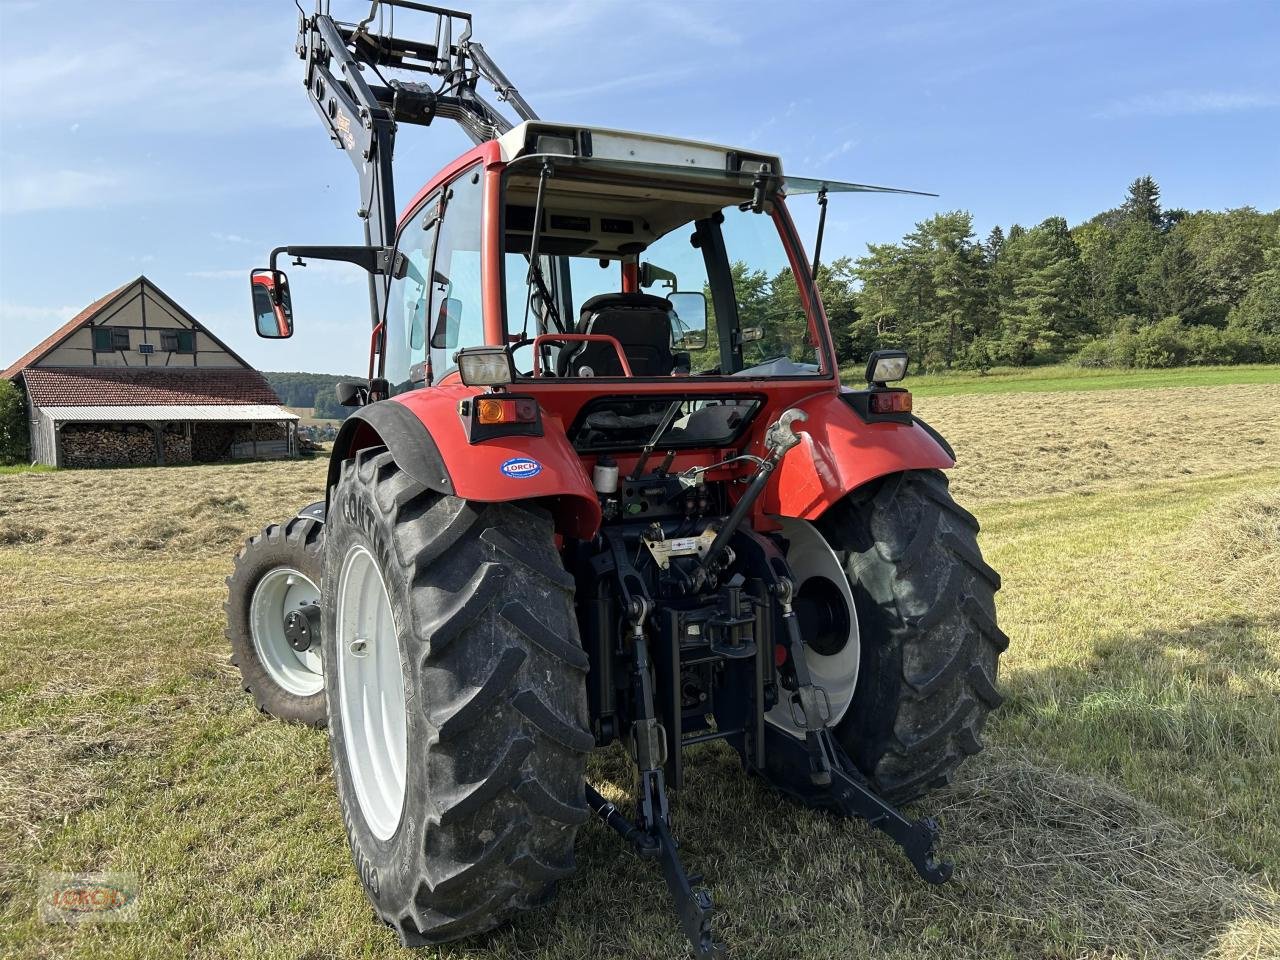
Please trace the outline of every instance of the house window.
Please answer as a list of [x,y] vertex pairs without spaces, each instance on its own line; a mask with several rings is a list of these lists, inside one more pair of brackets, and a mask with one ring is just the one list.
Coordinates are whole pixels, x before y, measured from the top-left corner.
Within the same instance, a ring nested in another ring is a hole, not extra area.
[[191,354],[195,352],[194,332],[187,330],[161,332],[161,350],[183,354]]
[[130,337],[128,329],[105,327],[93,327],[93,348],[95,352],[111,352],[128,350],[130,346]]

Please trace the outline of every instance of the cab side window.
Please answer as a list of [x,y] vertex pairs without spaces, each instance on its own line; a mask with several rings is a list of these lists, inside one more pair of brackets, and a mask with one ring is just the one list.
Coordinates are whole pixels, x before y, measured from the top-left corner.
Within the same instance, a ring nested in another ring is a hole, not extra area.
[[425,371],[430,268],[439,219],[440,196],[436,194],[401,229],[396,249],[403,259],[403,275],[392,280],[389,289],[385,317],[384,346],[385,374],[392,396],[425,384]]
[[460,348],[483,345],[485,341],[481,288],[481,227],[483,184],[479,165],[464,172],[446,187],[442,217],[436,249],[428,313],[431,324],[430,346],[432,374],[435,379],[455,368],[454,353]]

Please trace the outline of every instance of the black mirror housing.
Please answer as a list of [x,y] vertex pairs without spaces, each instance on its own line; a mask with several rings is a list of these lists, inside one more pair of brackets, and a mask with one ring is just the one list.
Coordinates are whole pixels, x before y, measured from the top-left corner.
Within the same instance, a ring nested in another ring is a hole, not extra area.
[[255,328],[258,336],[268,339],[287,339],[293,335],[293,318],[287,277],[283,271],[260,268],[251,271],[251,296],[255,320]]

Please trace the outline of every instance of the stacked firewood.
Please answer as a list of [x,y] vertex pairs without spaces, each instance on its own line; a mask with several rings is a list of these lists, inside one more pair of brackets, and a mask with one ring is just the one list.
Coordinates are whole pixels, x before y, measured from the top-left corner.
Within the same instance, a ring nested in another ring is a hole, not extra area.
[[198,423],[193,426],[193,435],[191,455],[196,462],[215,462],[229,458],[232,444],[238,438],[239,425],[223,423]]
[[166,465],[188,463],[192,462],[192,444],[191,440],[180,427],[176,428],[171,427],[166,429],[163,435],[163,441],[164,461]]
[[69,467],[89,467],[154,464],[156,459],[154,437],[150,426],[129,424],[122,426],[100,425],[68,425],[61,430],[63,465]]

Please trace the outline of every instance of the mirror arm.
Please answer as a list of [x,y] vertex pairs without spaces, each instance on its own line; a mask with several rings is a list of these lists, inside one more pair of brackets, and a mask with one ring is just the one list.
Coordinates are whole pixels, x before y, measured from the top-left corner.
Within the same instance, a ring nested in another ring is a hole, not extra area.
[[381,275],[392,274],[401,267],[402,256],[389,247],[373,246],[290,245],[275,248],[271,251],[269,263],[273,274],[280,272],[276,262],[281,254],[291,257],[349,262],[371,273]]

